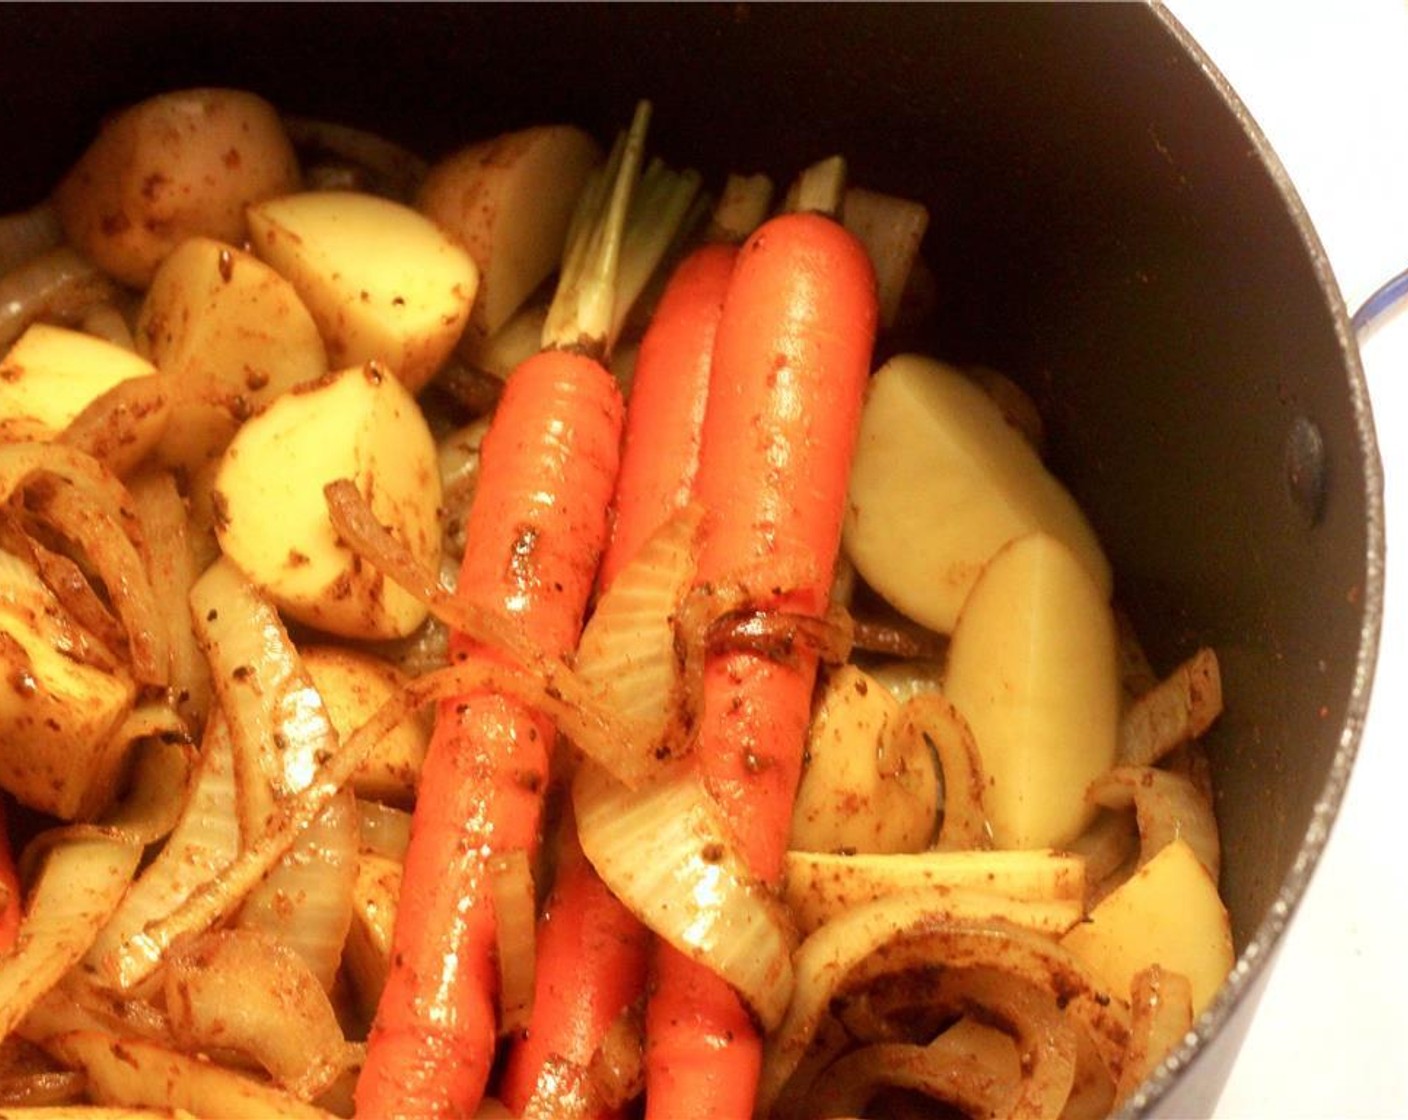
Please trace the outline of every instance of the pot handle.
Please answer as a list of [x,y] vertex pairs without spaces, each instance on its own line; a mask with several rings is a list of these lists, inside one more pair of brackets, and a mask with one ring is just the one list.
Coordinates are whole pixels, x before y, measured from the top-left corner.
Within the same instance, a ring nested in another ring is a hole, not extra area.
[[1366,299],[1352,316],[1351,323],[1358,338],[1362,341],[1377,323],[1401,301],[1408,296],[1408,268],[1384,283]]

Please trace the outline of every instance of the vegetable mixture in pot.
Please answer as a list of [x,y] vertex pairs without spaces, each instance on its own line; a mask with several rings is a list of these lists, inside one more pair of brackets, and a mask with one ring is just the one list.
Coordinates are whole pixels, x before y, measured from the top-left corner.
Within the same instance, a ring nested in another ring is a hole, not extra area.
[[1043,419],[1014,380],[914,351],[934,330],[924,206],[852,184],[839,156],[798,170],[785,193],[752,168],[715,183],[647,155],[648,102],[608,150],[580,127],[554,123],[478,140],[434,163],[345,124],[292,118],[248,92],[205,88],[161,95],[112,116],[46,202],[0,221],[0,786],[11,823],[0,851],[0,1096],[5,1115],[197,1116],[1096,1117],[1118,1108],[1206,1008],[1233,964],[1203,734],[1222,707],[1216,655],[1206,648],[1160,678],[1112,598],[1112,573],[1095,530],[1044,461]]

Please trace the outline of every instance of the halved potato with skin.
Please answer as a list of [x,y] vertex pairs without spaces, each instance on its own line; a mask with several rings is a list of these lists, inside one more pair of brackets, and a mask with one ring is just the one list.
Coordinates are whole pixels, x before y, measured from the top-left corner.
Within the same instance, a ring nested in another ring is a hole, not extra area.
[[480,338],[496,333],[558,266],[576,202],[591,171],[602,161],[602,152],[594,139],[582,129],[566,125],[541,125],[507,133],[460,150],[434,165],[421,189],[417,206],[463,245],[480,269],[481,289],[471,317],[471,333]]
[[191,238],[167,257],[153,279],[137,319],[135,339],[139,351],[176,380],[178,400],[161,452],[168,461],[189,467],[220,453],[243,418],[263,407],[292,386],[315,380],[328,371],[327,356],[316,324],[290,283],[257,258],[229,244],[208,238]]
[[354,555],[336,536],[327,508],[323,487],[338,479],[351,479],[370,503],[371,509],[430,571],[438,571],[440,542],[438,515],[441,493],[434,440],[414,399],[390,372],[374,363],[332,373],[316,383],[291,390],[240,429],[221,460],[214,482],[215,529],[222,550],[287,616],[332,634],[365,639],[405,637],[418,627],[428,612],[419,602]]
[[1110,594],[1111,571],[1095,534],[1074,499],[1047,470],[1028,441],[1008,423],[1001,408],[983,388],[957,370],[926,357],[902,355],[889,360],[873,377],[864,406],[849,487],[843,537],[847,554],[868,583],[906,615],[938,632],[951,633],[963,602],[990,557],[1009,541],[1038,530],[1060,539],[1074,553],[1104,595]]
[[223,89],[194,89],[162,94],[113,116],[57,189],[54,203],[68,239],[103,270],[132,287],[145,288],[163,259],[187,238],[200,234],[238,243],[246,234],[246,205],[299,189],[300,173],[294,150],[273,107],[252,93]]
[[479,284],[479,272],[470,255],[429,219],[410,208],[377,196],[348,192],[304,192],[264,202],[249,209],[250,236],[257,255],[290,281],[316,320],[334,368],[375,361],[389,368],[411,392],[419,391],[451,352],[465,328]]
[[952,636],[943,690],[969,724],[990,783],[983,796],[996,847],[1008,848],[1060,847],[1076,838],[1095,812],[1084,796],[1089,783],[1112,767],[1117,751],[1120,692],[1113,614],[1104,594],[1070,550],[1053,537],[1036,532],[1006,545],[988,564],[967,599]]

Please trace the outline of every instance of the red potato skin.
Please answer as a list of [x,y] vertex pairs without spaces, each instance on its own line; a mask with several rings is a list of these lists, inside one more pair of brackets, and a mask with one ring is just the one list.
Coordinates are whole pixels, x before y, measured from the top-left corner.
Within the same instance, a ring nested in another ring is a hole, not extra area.
[[[703,585],[731,583],[750,572],[760,606],[819,615],[824,612],[839,544],[847,481],[873,348],[877,317],[874,273],[865,251],[851,235],[822,215],[786,214],[764,224],[743,246],[728,292],[716,340],[695,494],[707,512],[697,580]],[[815,656],[800,651],[786,663],[749,651],[710,656],[706,666],[696,759],[706,786],[719,802],[753,871],[767,883],[778,881],[788,837],[816,671]],[[647,1013],[647,1119],[686,1120],[752,1115],[760,1057],[757,1031],[733,992],[698,966],[662,950],[654,995]],[[797,585],[798,563],[810,576]]]
[[[616,489],[612,538],[602,562],[597,584],[605,590],[653,533],[690,500],[697,469],[715,336],[738,247],[716,243],[696,249],[674,271],[641,344],[626,421],[621,466]],[[529,1028],[512,1048],[499,1089],[500,1098],[515,1113],[523,1112],[550,1057],[558,1057],[586,1069],[614,1021],[644,994],[652,937],[602,882],[570,839],[538,935],[534,1004]]]
[[[392,968],[378,1009],[355,1098],[358,1117],[459,1117],[473,1113],[485,1090],[495,1052],[498,976],[487,855],[510,850],[537,851],[554,732],[550,724],[508,699],[481,692],[441,706],[424,765],[393,940]],[[575,646],[607,533],[607,510],[617,474],[623,407],[614,381],[598,363],[566,352],[548,351],[527,360],[511,375],[483,449],[480,482],[466,530],[468,544],[456,594],[519,620],[525,633],[550,657],[565,657]],[[456,636],[450,649],[457,660],[494,655]]]

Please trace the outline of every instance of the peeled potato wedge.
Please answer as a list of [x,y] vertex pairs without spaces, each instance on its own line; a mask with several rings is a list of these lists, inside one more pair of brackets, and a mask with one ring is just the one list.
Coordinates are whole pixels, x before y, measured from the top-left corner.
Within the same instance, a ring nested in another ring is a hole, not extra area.
[[1098,904],[1085,921],[1066,934],[1062,943],[1091,967],[1111,991],[1128,998],[1135,974],[1155,964],[1188,977],[1191,984],[1194,1017],[1206,1009],[1236,961],[1228,916],[1214,881],[1190,847],[1179,838],[1164,847],[1129,879]]
[[241,420],[293,386],[315,380],[327,372],[328,363],[317,325],[290,283],[257,258],[229,244],[203,237],[190,239],[170,254],[158,269],[139,312],[135,335],[138,351],[175,379],[178,396],[162,452],[167,461],[191,467],[221,452]]
[[1109,769],[1116,758],[1120,696],[1113,614],[1103,593],[1068,548],[1053,537],[1038,533],[1022,537],[1002,549],[987,565],[964,605],[951,640],[943,692],[968,722],[990,783],[983,796],[996,846],[1006,848],[1060,847],[1078,836],[1094,812],[1084,795],[1089,783]]
[[471,332],[482,339],[498,331],[559,265],[576,201],[591,171],[602,161],[602,152],[594,139],[580,128],[564,125],[541,125],[513,132],[466,147],[434,165],[420,191],[418,207],[464,246],[480,270],[481,284],[471,319]]
[[224,89],[195,89],[168,93],[137,104],[112,118],[59,186],[53,200],[68,239],[104,271],[134,288],[146,288],[162,260],[189,236],[203,235],[234,243],[244,240],[246,205],[299,189],[300,173],[295,153],[273,106],[251,93]]
[[862,414],[844,524],[845,551],[867,582],[906,615],[939,632],[951,633],[965,598],[990,557],[1012,539],[1039,530],[1059,539],[1075,554],[1103,594],[1109,595],[1112,573],[1095,534],[1073,498],[1047,470],[1027,440],[1007,422],[999,405],[975,382],[957,370],[926,357],[902,355],[889,360],[873,377]]
[[0,362],[0,438],[8,442],[21,440],[46,441],[56,438],[91,403],[118,383],[156,372],[150,362],[118,345],[75,331],[38,322],[28,328]]
[[[407,678],[390,664],[371,655],[342,647],[317,645],[300,649],[302,662],[327,708],[330,720],[344,742],[384,704],[401,693]],[[429,737],[429,726],[418,712],[378,741],[370,758],[352,777],[353,790],[361,797],[403,805],[412,805]]]
[[428,613],[420,603],[340,544],[327,511],[323,487],[339,479],[352,479],[369,501],[373,511],[429,570],[438,572],[440,539],[438,516],[441,494],[434,442],[421,411],[403,385],[381,366],[370,364],[331,373],[317,383],[290,391],[240,429],[222,457],[214,481],[215,530],[222,550],[287,616],[334,635],[370,639],[405,637],[417,628]]
[[479,284],[479,271],[467,252],[429,219],[409,207],[369,194],[330,191],[300,193],[264,202],[249,209],[250,237],[257,255],[290,281],[317,323],[334,369],[376,360],[390,369],[413,394],[421,388],[451,352],[464,330]]

